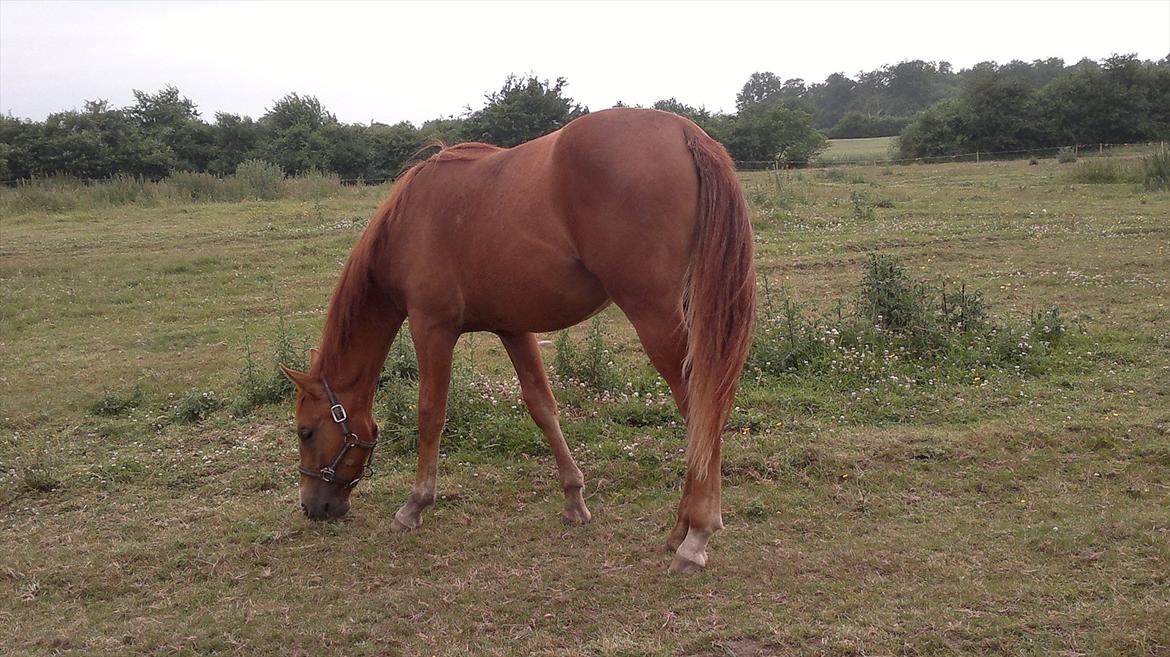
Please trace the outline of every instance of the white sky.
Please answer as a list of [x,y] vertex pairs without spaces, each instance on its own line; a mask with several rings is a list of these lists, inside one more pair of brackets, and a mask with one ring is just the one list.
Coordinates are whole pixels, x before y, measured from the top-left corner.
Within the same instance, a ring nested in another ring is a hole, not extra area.
[[0,2],[0,112],[40,120],[53,111],[81,107],[83,100],[103,98],[120,107],[132,102],[131,89],[154,91],[173,83],[211,121],[218,110],[259,117],[274,100],[292,91],[314,95],[343,122],[423,120],[482,106],[483,93],[499,89],[507,74],[533,72],[542,78],[567,77],[569,96],[597,111],[618,101],[644,105],[672,96],[689,104],[733,111],[736,93],[752,72],[769,70],[786,79],[798,77],[814,83],[837,71],[851,75],[906,59],[947,60],[960,69],[981,61],[1062,57],[1068,62],[1126,52],[1156,61],[1170,53],[1170,0],[1091,2],[721,2],[576,3],[568,2],[390,3],[242,2]]

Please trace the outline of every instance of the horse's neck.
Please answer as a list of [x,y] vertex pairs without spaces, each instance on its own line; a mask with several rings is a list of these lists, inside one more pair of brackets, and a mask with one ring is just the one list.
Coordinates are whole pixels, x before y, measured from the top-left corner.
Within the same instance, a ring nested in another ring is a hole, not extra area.
[[[377,381],[392,343],[405,318],[391,301],[371,286],[360,299],[350,299],[355,308],[331,307],[320,347],[320,353],[313,369],[329,379],[331,386],[341,395],[348,398],[355,409],[369,409],[372,405]],[[349,314],[343,322],[342,314]]]

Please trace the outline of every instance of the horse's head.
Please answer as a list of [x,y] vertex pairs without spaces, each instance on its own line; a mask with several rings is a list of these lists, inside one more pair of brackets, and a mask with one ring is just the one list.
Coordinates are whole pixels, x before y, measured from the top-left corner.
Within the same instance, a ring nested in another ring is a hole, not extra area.
[[377,427],[369,409],[358,411],[351,416],[350,410],[331,388],[327,380],[281,366],[283,372],[297,387],[295,419],[299,441],[300,469],[301,474],[299,488],[301,505],[305,514],[312,519],[339,518],[349,510],[349,494],[366,472],[377,438]]

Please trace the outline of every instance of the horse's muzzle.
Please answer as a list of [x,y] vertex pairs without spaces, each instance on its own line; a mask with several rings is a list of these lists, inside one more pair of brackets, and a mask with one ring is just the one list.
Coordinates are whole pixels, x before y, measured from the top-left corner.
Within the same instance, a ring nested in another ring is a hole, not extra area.
[[339,518],[345,515],[349,509],[349,501],[335,498],[326,498],[308,501],[302,501],[301,507],[305,515],[309,518],[315,520],[322,520]]

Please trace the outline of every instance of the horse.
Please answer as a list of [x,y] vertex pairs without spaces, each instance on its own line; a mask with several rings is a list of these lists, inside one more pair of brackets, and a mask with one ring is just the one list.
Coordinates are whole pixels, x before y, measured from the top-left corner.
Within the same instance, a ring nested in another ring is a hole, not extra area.
[[454,346],[462,333],[491,332],[499,337],[515,369],[527,410],[551,446],[564,499],[563,520],[574,525],[592,520],[582,493],[584,479],[566,444],[535,334],[568,329],[615,303],[632,324],[648,357],[667,383],[687,429],[686,477],[675,523],[667,538],[672,572],[705,568],[709,538],[723,526],[720,508],[720,442],[751,341],[755,296],[752,228],[745,200],[728,152],[691,120],[658,110],[617,108],[585,115],[544,136],[507,149],[477,142],[447,146],[405,171],[353,247],[334,290],[318,349],[312,351],[308,373],[281,367],[297,389],[295,415],[299,440],[301,506],[310,519],[338,518],[348,511],[350,494],[368,466],[378,434],[372,411],[378,377],[396,334],[407,317],[418,363],[418,459],[413,488],[392,521],[394,530],[417,530],[423,510],[435,501],[439,443],[445,417]]

